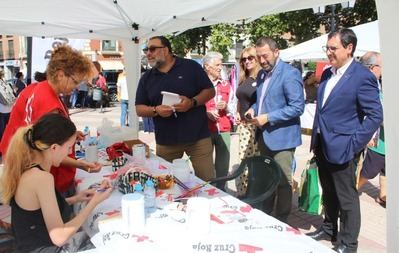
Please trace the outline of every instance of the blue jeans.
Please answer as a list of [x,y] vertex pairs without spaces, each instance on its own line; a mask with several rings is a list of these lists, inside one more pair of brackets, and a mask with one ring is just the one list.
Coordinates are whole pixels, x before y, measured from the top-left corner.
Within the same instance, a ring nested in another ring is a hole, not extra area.
[[72,93],[70,99],[71,104],[71,108],[74,108],[76,104],[78,96],[78,93],[79,91],[75,89]]
[[120,125],[122,126],[126,126],[128,122],[128,100],[121,100],[121,110]]

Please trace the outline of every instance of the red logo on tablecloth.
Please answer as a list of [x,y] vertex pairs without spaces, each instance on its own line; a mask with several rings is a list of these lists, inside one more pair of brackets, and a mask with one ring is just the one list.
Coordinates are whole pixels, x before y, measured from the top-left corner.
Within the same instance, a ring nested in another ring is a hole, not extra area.
[[257,251],[263,251],[263,248],[262,248],[255,246],[243,244],[239,244],[239,251],[242,252],[253,253]]
[[82,183],[82,179],[75,179],[75,184],[76,186],[81,183]]
[[213,188],[209,189],[208,189],[204,191],[208,193],[208,196],[213,196],[219,193],[217,190],[218,189]]
[[148,236],[132,235],[132,238],[137,238],[136,242],[137,241],[138,242],[142,242],[147,241],[152,242],[151,239],[150,241]]
[[244,206],[240,207],[240,211],[244,213],[248,213],[252,211],[253,208],[249,205]]
[[292,232],[297,235],[300,235],[301,233],[299,230],[291,227],[286,227],[286,231],[288,232]]

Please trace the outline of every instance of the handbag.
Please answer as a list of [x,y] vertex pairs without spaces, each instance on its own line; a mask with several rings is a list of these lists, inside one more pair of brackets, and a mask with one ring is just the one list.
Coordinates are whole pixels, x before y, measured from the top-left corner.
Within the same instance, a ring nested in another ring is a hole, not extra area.
[[7,83],[0,79],[0,103],[3,105],[8,106],[12,106],[14,103],[16,99],[16,98],[11,87]]
[[315,156],[307,162],[306,169],[302,172],[298,203],[298,207],[300,210],[310,214],[316,215],[320,215],[322,211],[322,190],[319,179],[318,168],[316,163]]

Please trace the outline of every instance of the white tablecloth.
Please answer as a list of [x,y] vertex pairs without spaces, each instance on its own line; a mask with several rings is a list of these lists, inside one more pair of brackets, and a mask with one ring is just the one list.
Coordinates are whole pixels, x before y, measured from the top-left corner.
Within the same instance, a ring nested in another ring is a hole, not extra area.
[[[87,220],[83,227],[98,248],[86,253],[105,252],[144,252],[182,253],[195,252],[279,252],[300,252],[307,253],[316,252],[321,253],[334,251],[306,236],[296,229],[271,217],[260,211],[252,208],[247,204],[209,185],[202,188],[196,195],[209,198],[211,207],[211,221],[210,232],[206,234],[199,234],[195,231],[188,230],[185,221],[185,212],[177,210],[175,202],[167,202],[183,192],[177,184],[172,190],[158,191],[157,196],[157,205],[166,207],[146,210],[146,226],[143,231],[134,233],[124,230],[121,218],[106,219],[120,212],[122,193],[115,190],[109,198],[97,206]],[[101,181],[104,175],[112,174],[110,167],[105,167],[100,173],[90,174],[78,169],[76,177],[78,191],[86,188],[92,184]],[[161,160],[161,165],[171,168],[171,164]],[[195,177],[193,184],[202,181]],[[80,204],[74,207],[76,211],[81,209]],[[101,230],[99,233],[98,224],[101,219]]]

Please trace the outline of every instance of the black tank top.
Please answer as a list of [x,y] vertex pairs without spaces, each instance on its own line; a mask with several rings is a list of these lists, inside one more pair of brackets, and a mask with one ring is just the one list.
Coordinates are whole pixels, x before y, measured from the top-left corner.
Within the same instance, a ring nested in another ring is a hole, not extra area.
[[[46,226],[41,209],[32,211],[23,209],[17,204],[14,196],[10,202],[11,209],[12,229],[13,230],[16,242],[16,253],[51,253],[49,252],[55,253],[62,252],[62,248],[55,246],[52,242],[49,236],[49,233]],[[68,206],[65,200],[60,193],[55,190],[57,202],[61,213],[64,208]],[[40,165],[34,164],[30,168],[36,167],[43,171]],[[63,214],[62,217],[64,223],[69,220]]]

